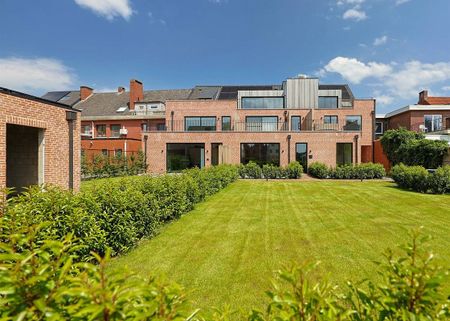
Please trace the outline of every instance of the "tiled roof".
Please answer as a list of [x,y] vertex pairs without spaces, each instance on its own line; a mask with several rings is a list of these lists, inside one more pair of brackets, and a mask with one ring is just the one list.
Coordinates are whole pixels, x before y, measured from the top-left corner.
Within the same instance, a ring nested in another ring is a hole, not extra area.
[[425,103],[428,105],[446,105],[450,104],[450,97],[426,97],[425,99]]

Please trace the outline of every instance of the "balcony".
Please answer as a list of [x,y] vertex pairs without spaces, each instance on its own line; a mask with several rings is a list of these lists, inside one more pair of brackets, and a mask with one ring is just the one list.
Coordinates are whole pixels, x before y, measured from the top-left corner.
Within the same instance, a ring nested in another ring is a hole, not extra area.
[[231,132],[253,132],[257,133],[272,132],[353,132],[357,132],[361,131],[361,125],[357,123],[346,122],[345,120],[332,123],[327,123],[322,120],[302,120],[300,124],[294,125],[287,121],[285,122],[233,122],[224,128],[221,128],[221,122],[217,120],[216,124],[208,124],[204,126],[191,126],[189,130],[185,130],[185,120],[168,120],[165,127],[166,128],[152,129],[147,132]]

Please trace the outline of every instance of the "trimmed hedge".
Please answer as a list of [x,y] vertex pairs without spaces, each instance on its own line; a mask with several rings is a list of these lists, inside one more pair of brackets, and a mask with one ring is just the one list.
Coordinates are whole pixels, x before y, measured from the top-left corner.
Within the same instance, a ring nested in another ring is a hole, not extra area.
[[318,162],[313,162],[308,168],[308,172],[311,176],[322,179],[326,178],[341,179],[358,179],[362,180],[367,179],[381,179],[386,175],[384,167],[380,164],[368,163],[363,163],[355,165],[345,165],[339,166],[335,168],[329,168],[326,164]]
[[33,187],[21,195],[10,199],[4,209],[3,219],[11,222],[9,231],[1,231],[3,235],[14,235],[14,230],[22,226],[42,224],[37,236],[38,240],[59,240],[69,233],[73,233],[81,246],[77,251],[77,255],[84,260],[89,259],[91,251],[104,255],[106,248],[111,248],[111,255],[114,256],[129,250],[142,238],[153,236],[161,224],[178,218],[192,209],[196,203],[203,201],[208,196],[214,194],[238,178],[237,167],[229,165],[221,165],[200,170],[196,169],[189,170],[177,175],[165,175],[158,177],[141,176],[95,182],[78,194],[74,194],[49,185],[43,188]]
[[281,167],[270,164],[266,164],[261,167],[254,162],[250,161],[247,165],[240,164],[238,168],[239,175],[241,178],[262,179],[294,179],[301,178],[303,172],[303,168],[301,164],[296,161],[292,162],[285,167]]
[[441,194],[450,193],[450,166],[448,165],[439,168],[433,173],[429,173],[423,166],[407,166],[403,164],[400,164],[393,167],[390,173],[391,176],[398,186],[402,188],[423,193],[428,193]]

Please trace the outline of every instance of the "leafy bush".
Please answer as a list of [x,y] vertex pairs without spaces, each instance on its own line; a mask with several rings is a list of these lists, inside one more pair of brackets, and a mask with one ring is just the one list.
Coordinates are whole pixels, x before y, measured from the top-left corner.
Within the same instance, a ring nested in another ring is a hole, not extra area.
[[282,178],[282,171],[280,167],[270,164],[265,164],[264,166],[263,164],[262,171],[263,177],[267,179],[273,179]]
[[95,155],[91,161],[83,154],[81,160],[81,175],[82,179],[102,178],[135,175],[145,173],[146,169],[145,160],[145,154],[140,150],[137,155],[133,155],[127,156],[123,155],[111,157],[106,155],[100,154]]
[[385,132],[381,139],[381,143],[384,151],[390,162],[394,165],[402,163],[406,165],[418,165],[423,166],[426,168],[436,168],[442,165],[443,159],[448,152],[448,144],[444,141],[434,141],[425,139],[423,134],[401,128],[394,130],[389,130]]
[[301,164],[299,162],[295,161],[290,163],[284,168],[283,169],[283,176],[290,179],[294,179],[301,178],[303,172],[303,168]]
[[450,165],[446,165],[437,169],[431,176],[429,180],[430,186],[431,191],[436,194],[441,194],[450,193]]
[[384,168],[381,164],[367,163],[363,163],[355,165],[342,165],[335,168],[329,168],[324,163],[315,162],[310,165],[308,170],[310,175],[317,178],[349,179],[358,179],[362,180],[367,179],[379,179],[383,178],[386,174]]
[[252,161],[251,160],[248,164],[244,165],[244,169],[242,172],[244,175],[240,177],[245,178],[251,178],[258,179],[262,177],[262,170],[260,166],[259,165]]
[[308,173],[312,176],[314,177],[324,179],[322,178],[327,178],[329,174],[329,170],[327,165],[323,163],[319,162],[312,162],[308,167]]
[[392,179],[396,182],[399,187],[423,193],[430,192],[437,194],[450,193],[450,166],[446,165],[437,169],[434,173],[430,174],[423,166],[407,166],[403,164],[400,164],[393,167],[390,173]]
[[200,170],[196,169],[186,171],[182,174],[153,177],[145,176],[125,177],[118,180],[103,180],[92,184],[80,193],[76,194],[49,186],[43,188],[33,187],[21,196],[9,199],[4,209],[3,219],[12,222],[10,234],[14,234],[13,227],[40,224],[44,226],[39,229],[36,240],[58,240],[72,232],[79,241],[76,255],[83,260],[91,259],[90,252],[94,251],[102,256],[109,247],[113,256],[127,251],[136,245],[141,238],[153,236],[161,224],[178,218],[192,209],[196,203],[203,201],[206,197],[215,193],[238,178],[237,167],[229,165],[221,165]]

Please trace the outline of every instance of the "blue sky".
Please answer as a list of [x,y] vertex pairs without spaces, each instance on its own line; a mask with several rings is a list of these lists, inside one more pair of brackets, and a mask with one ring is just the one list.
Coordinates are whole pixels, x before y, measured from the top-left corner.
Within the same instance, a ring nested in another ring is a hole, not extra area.
[[417,102],[418,91],[426,88],[436,95],[450,95],[450,0],[145,0],[49,0],[43,1],[2,0],[0,12],[0,85],[38,95],[50,90],[76,89],[81,85],[91,86],[100,91],[114,90],[120,85],[127,86],[130,78],[142,79],[146,89],[189,88],[198,84],[277,84],[287,77],[303,74],[320,77],[322,83],[349,83],[356,97],[376,97],[378,113]]

